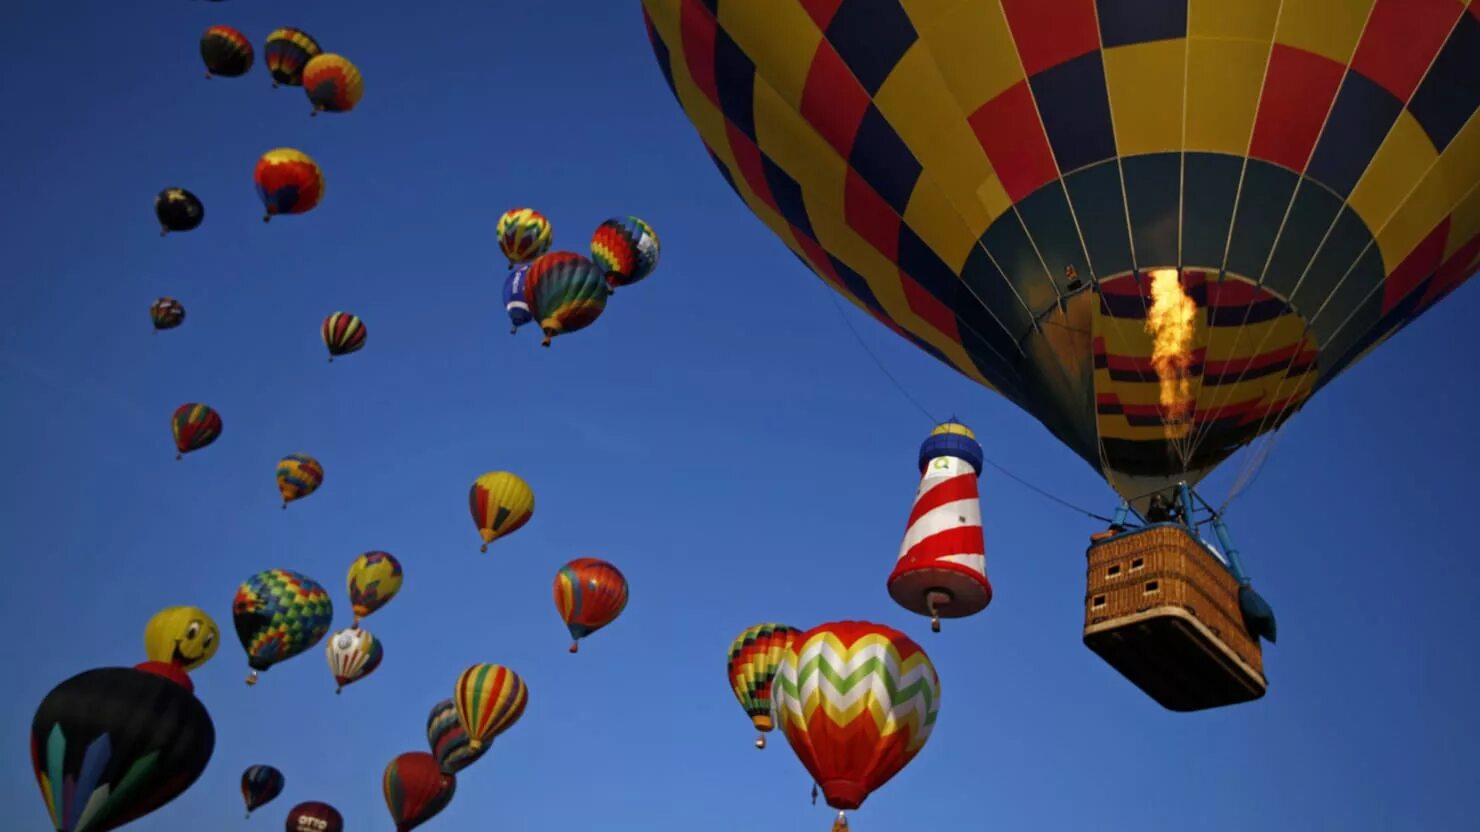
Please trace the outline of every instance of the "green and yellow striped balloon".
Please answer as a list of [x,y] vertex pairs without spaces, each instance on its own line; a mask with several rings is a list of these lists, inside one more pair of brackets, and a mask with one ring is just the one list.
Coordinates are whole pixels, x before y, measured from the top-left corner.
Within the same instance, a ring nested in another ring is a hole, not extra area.
[[727,675],[734,694],[759,732],[755,744],[758,749],[764,749],[766,745],[764,734],[772,730],[772,681],[787,650],[801,631],[787,625],[775,623],[763,623],[745,629],[731,644],[728,652]]
[[468,746],[475,752],[517,722],[525,710],[528,696],[527,686],[519,675],[508,668],[495,664],[477,664],[466,669],[458,678],[453,699],[459,721],[469,738]]

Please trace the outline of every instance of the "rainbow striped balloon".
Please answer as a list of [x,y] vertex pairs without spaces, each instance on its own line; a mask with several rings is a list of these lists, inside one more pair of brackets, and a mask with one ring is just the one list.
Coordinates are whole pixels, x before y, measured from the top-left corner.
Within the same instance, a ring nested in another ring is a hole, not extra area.
[[446,699],[436,705],[429,714],[426,729],[429,746],[443,773],[455,774],[479,759],[491,746],[492,742],[485,743],[481,749],[473,750],[469,744],[469,738],[459,719],[453,699]]
[[801,631],[783,624],[765,623],[746,628],[732,643],[728,651],[727,674],[734,694],[759,732],[755,744],[758,749],[764,749],[766,745],[764,734],[773,729],[772,710],[772,688],[773,680],[783,658]]
[[544,254],[532,264],[526,274],[525,296],[533,318],[538,321],[544,333],[543,345],[548,347],[553,337],[581,330],[595,322],[605,309],[608,295],[605,273],[592,261],[577,253],[562,251]]
[[183,454],[199,450],[213,443],[222,432],[223,424],[221,417],[213,408],[201,403],[187,403],[178,407],[173,413],[171,427],[178,453],[176,459],[181,459]]
[[940,700],[939,677],[925,652],[904,634],[885,626],[859,620],[827,623],[801,634],[786,652],[773,682],[772,695],[776,720],[795,753],[823,791],[830,806],[843,811],[859,808],[869,795],[903,769],[923,747],[934,727]]
[[587,557],[572,560],[558,570],[554,580],[553,591],[554,602],[573,639],[568,652],[577,653],[579,641],[614,621],[627,606],[629,594],[628,583],[619,569],[607,561]]
[[495,664],[477,664],[469,667],[458,677],[453,698],[459,721],[469,737],[469,747],[476,751],[517,722],[524,712],[528,697],[527,686],[519,675],[508,668]]
[[321,464],[314,458],[305,454],[295,453],[284,457],[278,464],[276,474],[277,482],[283,501],[283,508],[286,509],[288,503],[308,496],[316,491],[321,485],[324,479],[324,470]]

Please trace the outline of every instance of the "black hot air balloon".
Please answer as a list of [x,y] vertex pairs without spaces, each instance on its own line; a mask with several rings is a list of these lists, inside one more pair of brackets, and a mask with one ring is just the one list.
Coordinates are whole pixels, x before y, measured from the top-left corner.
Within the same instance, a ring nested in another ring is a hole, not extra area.
[[204,214],[203,204],[193,193],[181,188],[166,188],[155,197],[155,212],[161,227],[161,237],[171,231],[181,232],[193,230],[201,224]]
[[106,667],[87,670],[62,682],[50,691],[34,714],[30,739],[33,768],[55,829],[61,832],[108,832],[144,816],[174,800],[200,777],[213,754],[215,739],[214,725],[205,707],[192,693],[166,677],[132,668]]

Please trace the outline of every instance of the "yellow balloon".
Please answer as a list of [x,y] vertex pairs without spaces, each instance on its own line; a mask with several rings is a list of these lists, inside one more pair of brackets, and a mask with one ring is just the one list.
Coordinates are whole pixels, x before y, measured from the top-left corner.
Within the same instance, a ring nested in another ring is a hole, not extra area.
[[183,670],[190,671],[201,666],[211,659],[219,648],[220,634],[217,624],[204,610],[193,606],[173,606],[159,611],[149,620],[145,630],[145,647],[148,660],[178,664]]
[[473,519],[484,542],[482,551],[487,551],[487,545],[499,538],[517,530],[526,524],[532,516],[535,501],[533,492],[528,483],[515,474],[503,471],[485,473],[477,479],[470,489],[470,508]]

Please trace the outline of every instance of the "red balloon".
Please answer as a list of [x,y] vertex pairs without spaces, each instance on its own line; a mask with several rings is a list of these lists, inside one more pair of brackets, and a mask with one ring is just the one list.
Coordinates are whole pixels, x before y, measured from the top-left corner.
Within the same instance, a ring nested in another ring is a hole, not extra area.
[[438,814],[450,803],[456,788],[456,776],[443,773],[435,757],[428,752],[408,752],[399,755],[388,764],[383,774],[383,791],[387,806],[398,832],[408,832]]
[[326,803],[315,801],[309,801],[298,804],[289,810],[286,823],[286,832],[343,832],[344,826],[342,817],[338,810]]
[[194,692],[193,682],[183,668],[172,662],[147,661],[133,666],[138,670],[162,677],[176,683],[190,692]]

